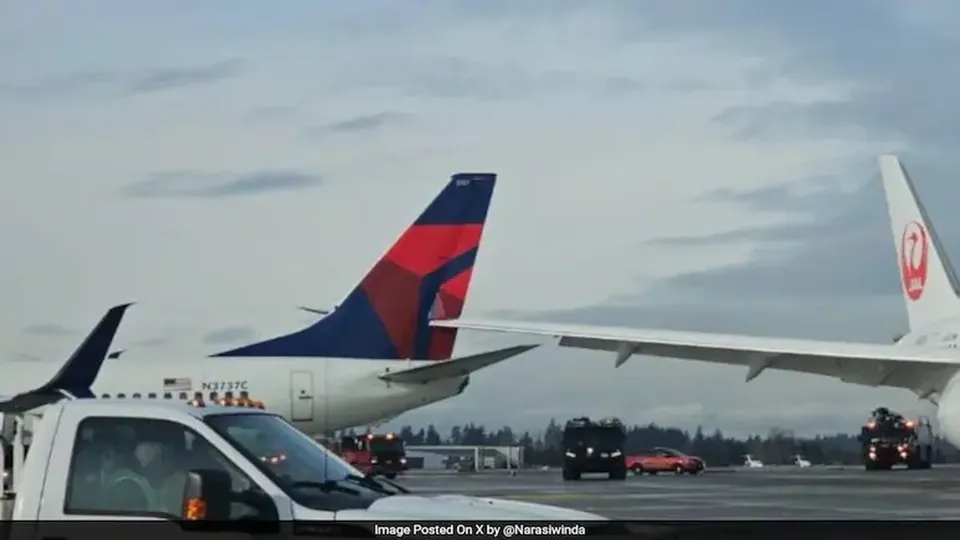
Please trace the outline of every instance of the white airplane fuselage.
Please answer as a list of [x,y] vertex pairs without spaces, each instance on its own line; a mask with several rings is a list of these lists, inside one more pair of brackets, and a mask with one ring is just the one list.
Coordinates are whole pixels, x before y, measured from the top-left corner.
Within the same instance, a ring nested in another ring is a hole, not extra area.
[[[469,380],[468,375],[418,384],[388,383],[378,378],[380,374],[436,363],[432,361],[406,361],[329,358],[201,358],[193,360],[164,360],[151,362],[140,358],[121,358],[104,363],[92,389],[98,398],[122,401],[132,399],[159,399],[182,400],[192,399],[195,392],[202,392],[206,399],[223,396],[230,391],[236,398],[245,390],[251,399],[262,401],[266,409],[281,415],[307,434],[319,434],[352,427],[376,424],[413,409],[457,395],[463,391]],[[61,367],[55,363],[18,363],[1,364],[0,395],[12,395],[45,382]]]
[[[931,386],[932,394],[926,398],[937,406],[937,417],[941,431],[948,441],[955,445],[960,444],[960,375],[960,367],[950,366],[944,366]],[[960,347],[960,316],[939,322],[922,329],[908,333],[897,341],[897,345],[956,349]]]

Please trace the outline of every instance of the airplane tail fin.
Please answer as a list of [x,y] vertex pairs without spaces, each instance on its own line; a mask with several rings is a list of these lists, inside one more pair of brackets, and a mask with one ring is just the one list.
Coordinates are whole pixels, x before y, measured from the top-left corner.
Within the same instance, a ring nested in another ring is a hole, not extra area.
[[924,207],[917,194],[910,178],[897,156],[885,155],[879,158],[879,162],[898,260],[902,289],[906,305],[910,328],[914,330],[953,316],[960,315],[960,282],[944,248],[937,235]]
[[431,328],[429,320],[459,317],[467,297],[473,270],[496,180],[496,173],[458,173],[368,273],[343,302],[311,326],[296,332],[211,355],[215,357],[328,357],[382,359],[446,360],[451,357],[456,335],[455,328]]
[[113,307],[109,310],[56,374],[45,384],[35,389],[17,395],[10,399],[0,402],[0,413],[14,413],[23,412],[58,401],[64,397],[65,393],[76,398],[94,398],[91,388],[108,354],[110,346],[128,307],[133,304],[128,303]]

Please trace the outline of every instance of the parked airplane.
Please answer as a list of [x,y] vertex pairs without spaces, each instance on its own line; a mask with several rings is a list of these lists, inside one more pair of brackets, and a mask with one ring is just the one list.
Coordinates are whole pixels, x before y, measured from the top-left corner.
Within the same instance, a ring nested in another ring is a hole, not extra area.
[[559,346],[616,352],[615,366],[619,367],[635,354],[677,358],[744,366],[748,383],[768,368],[823,375],[862,385],[906,388],[938,405],[938,417],[942,431],[952,444],[960,445],[960,353],[956,350],[960,341],[960,283],[955,272],[908,175],[896,156],[881,156],[879,162],[898,259],[910,330],[894,344],[882,344],[758,337],[754,336],[586,325],[574,325],[533,322],[466,320],[432,321],[432,325],[438,327],[521,333],[560,337]]
[[[344,428],[379,423],[406,411],[463,393],[469,382],[469,373],[528,351],[537,345],[512,347],[451,359],[457,330],[430,328],[430,318],[458,316],[462,312],[497,176],[487,173],[455,173],[445,188],[340,305],[309,327],[290,334],[200,358],[145,362],[132,350],[110,354],[118,360],[108,362],[93,387],[99,398],[191,400],[198,396],[208,400],[248,398],[285,417],[307,433],[327,433]],[[4,373],[3,383],[20,389],[48,375],[49,366],[34,364]]]

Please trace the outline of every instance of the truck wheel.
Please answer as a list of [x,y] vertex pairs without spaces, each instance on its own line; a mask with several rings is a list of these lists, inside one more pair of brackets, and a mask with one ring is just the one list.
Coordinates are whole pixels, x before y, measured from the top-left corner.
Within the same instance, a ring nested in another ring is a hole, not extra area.
[[619,468],[609,472],[609,480],[625,480],[627,475],[626,467],[622,468]]
[[644,472],[643,466],[639,464],[635,464],[630,467],[630,470],[633,474],[638,476],[643,474]]
[[563,469],[562,476],[563,476],[563,480],[568,481],[572,481],[579,480],[581,475],[579,471],[572,471],[567,469]]
[[384,475],[387,479],[392,480],[397,478],[397,473],[393,472],[389,472],[391,473],[385,473],[385,475]]

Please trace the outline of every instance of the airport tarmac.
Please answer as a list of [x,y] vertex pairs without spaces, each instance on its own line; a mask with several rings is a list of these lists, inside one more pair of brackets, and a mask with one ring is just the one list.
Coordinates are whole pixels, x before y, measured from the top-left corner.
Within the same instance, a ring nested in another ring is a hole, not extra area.
[[561,506],[594,512],[609,518],[682,520],[695,519],[824,519],[828,520],[887,519],[960,519],[960,466],[936,466],[930,470],[904,470],[866,472],[862,468],[784,467],[757,469],[730,469],[693,476],[629,476],[626,481],[609,481],[603,476],[588,475],[576,482],[563,482],[559,470],[524,470],[511,477],[507,471],[484,471],[477,473],[432,473],[412,471],[397,480],[402,485],[420,493],[460,493],[466,495],[500,497]]

